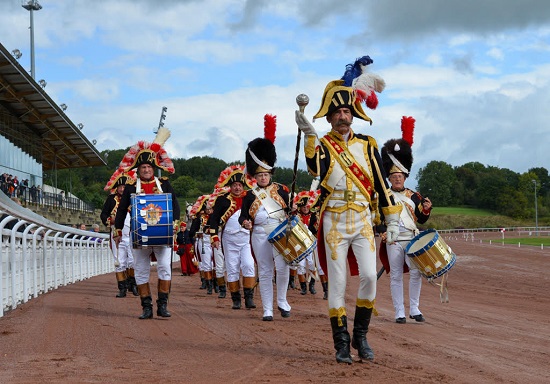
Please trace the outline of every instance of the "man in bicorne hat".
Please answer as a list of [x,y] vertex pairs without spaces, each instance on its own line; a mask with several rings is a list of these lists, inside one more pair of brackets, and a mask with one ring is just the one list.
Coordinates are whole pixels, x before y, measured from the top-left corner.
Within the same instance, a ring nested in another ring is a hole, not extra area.
[[[351,128],[354,117],[370,122],[372,121],[365,113],[354,89],[344,85],[343,79],[329,82],[325,89],[321,106],[314,118],[325,117],[332,128],[325,136],[319,138],[314,128],[301,111],[296,111],[296,121],[300,130],[305,133],[305,155],[309,173],[315,177],[320,176],[320,221],[318,249],[321,265],[328,275],[328,298],[329,314],[337,362],[352,364],[350,345],[357,350],[361,360],[372,360],[375,356],[366,338],[375,302],[377,273],[376,268],[376,248],[373,227],[373,216],[377,211],[377,203],[386,215],[389,243],[397,238],[397,221],[401,206],[397,205],[385,180],[385,175],[375,139],[369,136],[355,133]],[[351,341],[347,326],[347,314],[345,300],[347,280],[346,260],[348,260],[351,274],[361,277],[356,301],[353,334]]]
[[[122,237],[122,230],[131,205],[131,194],[156,194],[163,193],[172,195],[172,213],[174,221],[179,219],[180,213],[179,203],[169,180],[165,177],[157,178],[154,174],[157,168],[173,173],[175,172],[172,162],[162,146],[171,133],[164,127],[159,129],[154,142],[150,143],[141,141],[131,148],[118,167],[128,171],[137,167],[137,179],[135,184],[127,184],[121,198],[115,219],[116,236],[115,240],[118,245]],[[171,315],[167,308],[171,282],[171,263],[173,244],[171,243],[165,246],[153,246],[142,248],[133,248],[135,263],[135,276],[143,310],[140,319],[149,319],[153,317],[153,308],[151,291],[149,283],[152,253],[156,257],[157,265],[158,283],[157,316],[164,317],[170,317]],[[174,223],[169,223],[172,228]]]
[[212,208],[209,204],[210,195],[201,195],[197,200],[191,209],[190,213],[193,218],[190,229],[190,235],[195,241],[196,254],[199,255],[199,268],[201,275],[201,285],[200,289],[205,289],[210,296],[214,287],[214,275],[213,252],[211,244],[210,233],[208,223],[209,216],[212,212]]
[[[246,309],[256,308],[253,298],[253,289],[256,283],[255,262],[251,252],[250,241],[250,231],[239,224],[238,219],[240,215],[243,199],[246,194],[245,187],[251,188],[253,180],[244,174],[244,166],[232,165],[222,171],[215,186],[216,190],[229,187],[229,191],[219,193],[213,207],[213,211],[208,220],[213,249],[219,249],[223,244],[223,253],[225,257],[225,265],[227,273],[227,283],[233,303],[232,309],[241,309],[240,274],[243,276],[243,290]],[[225,297],[226,287],[224,276],[217,276],[220,293],[219,297]]]
[[135,278],[134,263],[130,238],[130,218],[128,215],[125,221],[121,240],[117,247],[113,236],[115,228],[115,218],[119,203],[126,185],[130,180],[134,181],[135,175],[134,171],[128,172],[118,169],[112,176],[106,185],[104,189],[111,191],[104,204],[100,217],[102,223],[111,228],[111,236],[110,245],[115,261],[115,269],[118,288],[120,292],[115,296],[118,298],[125,297],[127,290],[133,293],[134,296],[138,296],[138,292]]
[[402,124],[403,138],[388,140],[381,149],[383,165],[391,185],[392,192],[399,204],[403,206],[399,220],[399,234],[396,242],[390,244],[386,242],[385,226],[381,225],[378,229],[382,234],[381,236],[383,243],[380,250],[380,259],[390,277],[390,289],[395,312],[395,322],[401,324],[406,323],[403,290],[403,280],[404,272],[409,271],[409,317],[417,322],[424,322],[425,320],[419,308],[419,303],[422,280],[421,273],[406,254],[405,250],[410,241],[419,233],[416,223],[423,224],[429,219],[432,207],[431,200],[404,186],[406,180],[410,173],[413,161],[412,149],[414,122],[413,117],[402,117]]

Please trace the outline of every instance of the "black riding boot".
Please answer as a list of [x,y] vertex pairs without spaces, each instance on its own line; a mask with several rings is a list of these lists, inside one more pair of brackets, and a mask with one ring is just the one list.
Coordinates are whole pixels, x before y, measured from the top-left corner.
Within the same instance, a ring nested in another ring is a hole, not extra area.
[[257,307],[256,306],[253,299],[254,294],[253,292],[253,288],[244,288],[245,307],[248,309],[252,309]]
[[231,296],[233,303],[232,309],[240,309],[241,307],[241,295],[240,291],[236,291],[238,292],[231,292]]
[[293,289],[291,290],[295,289],[295,277],[294,275],[290,275],[289,280],[288,290],[289,289]]
[[226,296],[226,285],[219,285],[219,293],[218,298],[225,298]]
[[146,297],[141,297],[141,303],[143,310],[143,312],[141,316],[139,316],[139,319],[149,319],[153,318],[153,310],[152,299],[151,295]]
[[208,279],[207,281],[206,279],[206,284],[207,294],[210,295],[212,294],[213,285],[213,281],[212,279]]
[[207,287],[207,280],[203,277],[201,277],[201,285],[199,289],[206,289]]
[[123,281],[118,281],[117,283],[119,291],[119,293],[115,296],[118,298],[126,297],[127,284],[126,280],[121,280]]
[[160,292],[158,293],[157,306],[157,316],[166,317],[171,317],[170,313],[167,309],[167,305],[169,293]]
[[324,300],[328,300],[328,282],[324,282],[320,283],[322,284],[324,295],[323,293],[323,298]]
[[336,352],[336,361],[339,363],[343,363],[352,364],[353,361],[350,354],[350,337],[349,333],[347,329],[347,316],[342,316],[340,319],[342,323],[340,327],[338,324],[338,317],[332,317],[330,318],[332,330],[334,345]]
[[300,294],[302,295],[306,295],[307,293],[307,283],[305,282],[300,282],[300,286],[301,290]]
[[366,335],[368,331],[369,326],[372,313],[372,308],[360,307],[356,307],[352,343],[351,342],[352,347],[358,350],[358,354],[361,359],[370,360],[374,360],[374,354],[372,350],[367,341]]
[[315,279],[313,277],[310,279],[309,286],[309,290],[311,294],[316,294],[315,285]]
[[128,291],[131,292],[132,292],[133,296],[139,296],[139,295],[135,278],[134,276],[129,276],[126,282],[128,286]]

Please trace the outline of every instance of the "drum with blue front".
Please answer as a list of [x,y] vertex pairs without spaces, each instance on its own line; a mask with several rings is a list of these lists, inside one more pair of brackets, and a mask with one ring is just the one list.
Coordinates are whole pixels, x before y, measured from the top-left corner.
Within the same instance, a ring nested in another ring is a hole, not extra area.
[[269,235],[268,240],[277,250],[283,257],[286,263],[290,265],[296,265],[313,252],[316,246],[316,239],[306,226],[294,215],[290,220],[288,219],[281,223]]
[[429,280],[442,276],[450,270],[454,265],[456,261],[456,256],[451,249],[439,235],[435,229],[430,229],[420,233],[410,241],[405,250],[406,253],[410,259],[416,266],[422,275]]
[[133,248],[144,248],[150,246],[173,246],[173,223],[172,194],[131,194],[131,238]]

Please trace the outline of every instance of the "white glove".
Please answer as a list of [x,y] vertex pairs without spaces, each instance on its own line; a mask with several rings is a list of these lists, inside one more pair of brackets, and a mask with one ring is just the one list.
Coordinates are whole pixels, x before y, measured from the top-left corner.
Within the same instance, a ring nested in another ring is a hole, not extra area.
[[306,135],[317,135],[315,129],[312,125],[307,119],[303,113],[296,109],[295,114],[295,120],[297,124],[299,129]]
[[387,224],[386,235],[386,243],[391,244],[397,241],[399,233],[398,214],[388,214],[390,215],[386,215],[385,219]]

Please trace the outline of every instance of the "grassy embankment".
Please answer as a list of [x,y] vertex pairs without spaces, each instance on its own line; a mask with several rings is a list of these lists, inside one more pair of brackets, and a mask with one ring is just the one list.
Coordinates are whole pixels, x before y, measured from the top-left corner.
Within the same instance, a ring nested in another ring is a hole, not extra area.
[[[431,216],[427,223],[423,226],[418,226],[423,229],[434,228],[439,230],[450,229],[489,228],[534,227],[534,220],[516,220],[509,217],[494,214],[490,211],[461,207],[440,207],[433,209]],[[505,243],[514,244],[520,243],[526,245],[540,246],[541,244],[545,247],[550,246],[550,237],[546,234],[537,237],[533,236],[522,238],[507,238],[500,240]],[[539,218],[539,226],[550,226],[550,218]]]

